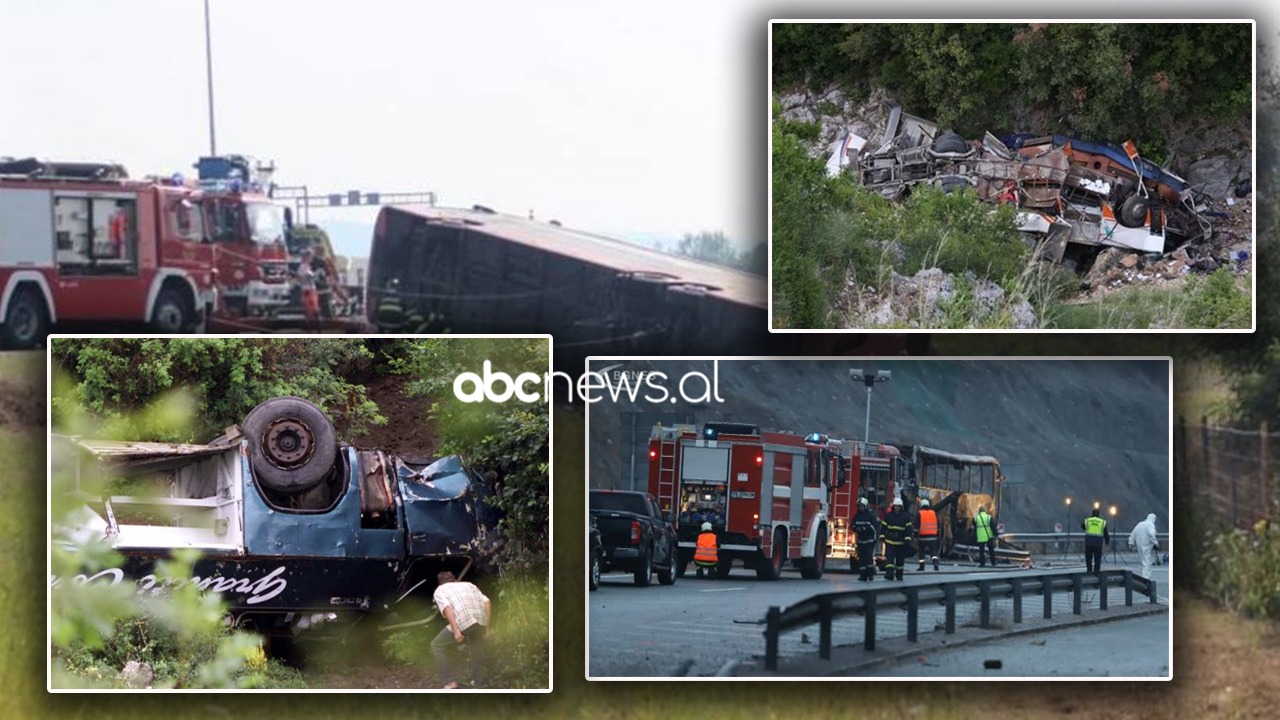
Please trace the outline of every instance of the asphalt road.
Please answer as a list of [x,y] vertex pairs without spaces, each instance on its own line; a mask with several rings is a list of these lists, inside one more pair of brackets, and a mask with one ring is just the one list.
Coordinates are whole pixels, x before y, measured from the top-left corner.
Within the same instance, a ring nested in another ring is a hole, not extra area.
[[[588,594],[588,673],[591,678],[614,677],[714,675],[764,652],[763,619],[770,605],[786,606],[819,593],[852,590],[866,587],[847,571],[831,570],[820,580],[802,580],[797,571],[789,570],[776,582],[757,581],[754,572],[738,568],[725,580],[699,580],[690,572],[671,586],[635,587],[630,575],[605,575],[599,590]],[[788,632],[780,637],[779,649],[781,658],[817,654],[817,626],[810,632]],[[978,568],[943,564],[943,572],[908,570],[906,583],[923,582],[922,577],[976,577],[1018,574],[1019,570],[980,573]],[[833,643],[836,647],[860,643],[864,632],[862,617],[850,617],[833,622]],[[906,636],[905,616],[883,615],[878,620],[878,637]],[[956,617],[958,625],[976,624],[977,604],[960,605]],[[922,634],[940,625],[942,612],[939,607],[934,618],[922,609],[920,624]],[[1160,567],[1156,576],[1163,602],[1167,602],[1168,567]],[[1064,594],[1055,600],[1058,611],[1070,613],[1070,599]],[[932,667],[929,672],[916,675],[946,675]],[[887,582],[881,577],[873,582],[877,585]],[[1112,595],[1112,602],[1121,601],[1121,596]]]
[[[995,679],[1012,677],[1162,677],[1168,674],[1170,658],[1169,617],[1166,613],[1138,617],[1127,620],[1014,637],[991,643],[979,643],[918,656],[908,660],[876,666],[859,675],[879,677],[968,677],[976,679]],[[984,663],[990,660],[1000,660],[1000,668],[985,668]]]

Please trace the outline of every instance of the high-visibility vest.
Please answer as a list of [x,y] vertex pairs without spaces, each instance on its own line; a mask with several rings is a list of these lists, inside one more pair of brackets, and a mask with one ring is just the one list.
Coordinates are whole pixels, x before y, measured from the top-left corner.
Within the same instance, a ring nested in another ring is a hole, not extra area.
[[717,539],[715,533],[711,532],[705,532],[698,535],[696,550],[694,556],[694,560],[696,564],[709,564],[713,565],[718,562],[717,547]]
[[1105,531],[1106,521],[1100,517],[1090,516],[1085,519],[1084,523],[1086,535],[1097,536],[1103,536]]
[[938,535],[938,526],[936,512],[931,509],[922,509],[920,512],[919,532],[922,537],[929,537]]
[[975,522],[976,530],[976,539],[978,543],[987,543],[994,535],[991,525],[991,516],[984,511],[977,513]]

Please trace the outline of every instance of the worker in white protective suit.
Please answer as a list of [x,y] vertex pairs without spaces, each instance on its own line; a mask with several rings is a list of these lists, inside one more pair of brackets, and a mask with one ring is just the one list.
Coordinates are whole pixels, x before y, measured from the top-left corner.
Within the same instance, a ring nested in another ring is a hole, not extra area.
[[1128,543],[1130,548],[1137,548],[1141,563],[1140,575],[1146,579],[1150,579],[1151,573],[1151,568],[1155,561],[1155,553],[1158,542],[1155,525],[1156,514],[1149,514],[1145,520],[1137,524],[1129,537]]

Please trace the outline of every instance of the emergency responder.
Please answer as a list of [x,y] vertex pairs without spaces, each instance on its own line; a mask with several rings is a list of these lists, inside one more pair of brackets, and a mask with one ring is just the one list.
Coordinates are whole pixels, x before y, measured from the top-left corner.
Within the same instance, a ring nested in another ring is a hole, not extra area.
[[1109,545],[1110,539],[1106,520],[1100,516],[1100,508],[1094,508],[1091,515],[1085,518],[1082,524],[1085,534],[1085,548],[1086,572],[1097,574],[1100,570],[1104,544]]
[[918,559],[918,571],[924,571],[926,566],[926,556],[930,557],[935,571],[939,570],[938,545],[938,521],[936,513],[931,507],[928,499],[922,499],[917,521],[919,550]]
[[854,518],[853,526],[856,538],[860,581],[873,581],[876,573],[874,561],[875,547],[878,534],[878,523],[875,513],[871,510],[867,498],[863,497],[858,500],[858,510]]
[[718,561],[718,541],[711,522],[702,522],[701,531],[697,539],[694,561],[697,568],[696,576],[703,579],[705,569],[709,578],[715,578],[715,571]]
[[1149,514],[1145,520],[1137,524],[1129,537],[1128,542],[1129,547],[1138,549],[1141,562],[1140,575],[1146,579],[1150,579],[1152,566],[1155,562],[1155,553],[1158,546],[1158,541],[1155,524],[1156,514]]
[[995,549],[996,537],[993,517],[987,513],[984,506],[979,506],[975,519],[975,532],[980,564],[985,567],[987,554],[989,554],[992,566],[996,567],[996,560]]
[[912,536],[912,522],[908,513],[904,510],[902,498],[894,498],[891,511],[881,521],[881,531],[885,540],[886,552],[886,578],[890,580],[904,580],[903,572],[905,560],[909,553]]
[[295,276],[301,289],[301,299],[304,316],[309,323],[319,322],[320,314],[319,298],[317,286],[317,275],[313,266],[313,254],[310,247],[302,250]]

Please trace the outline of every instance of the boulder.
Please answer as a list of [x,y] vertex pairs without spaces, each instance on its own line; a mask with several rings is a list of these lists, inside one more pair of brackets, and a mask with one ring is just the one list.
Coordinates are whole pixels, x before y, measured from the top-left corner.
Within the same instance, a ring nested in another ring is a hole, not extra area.
[[1241,169],[1239,159],[1225,155],[1214,155],[1197,160],[1189,165],[1187,177],[1188,183],[1194,187],[1200,187],[1205,194],[1214,199],[1224,200],[1234,188]]
[[146,663],[131,660],[127,662],[121,671],[121,678],[128,687],[135,688],[143,688],[150,687],[154,680],[154,673],[150,665]]
[[1024,300],[1013,305],[1011,309],[1014,329],[1032,329],[1037,327],[1037,318],[1033,307],[1030,302]]

